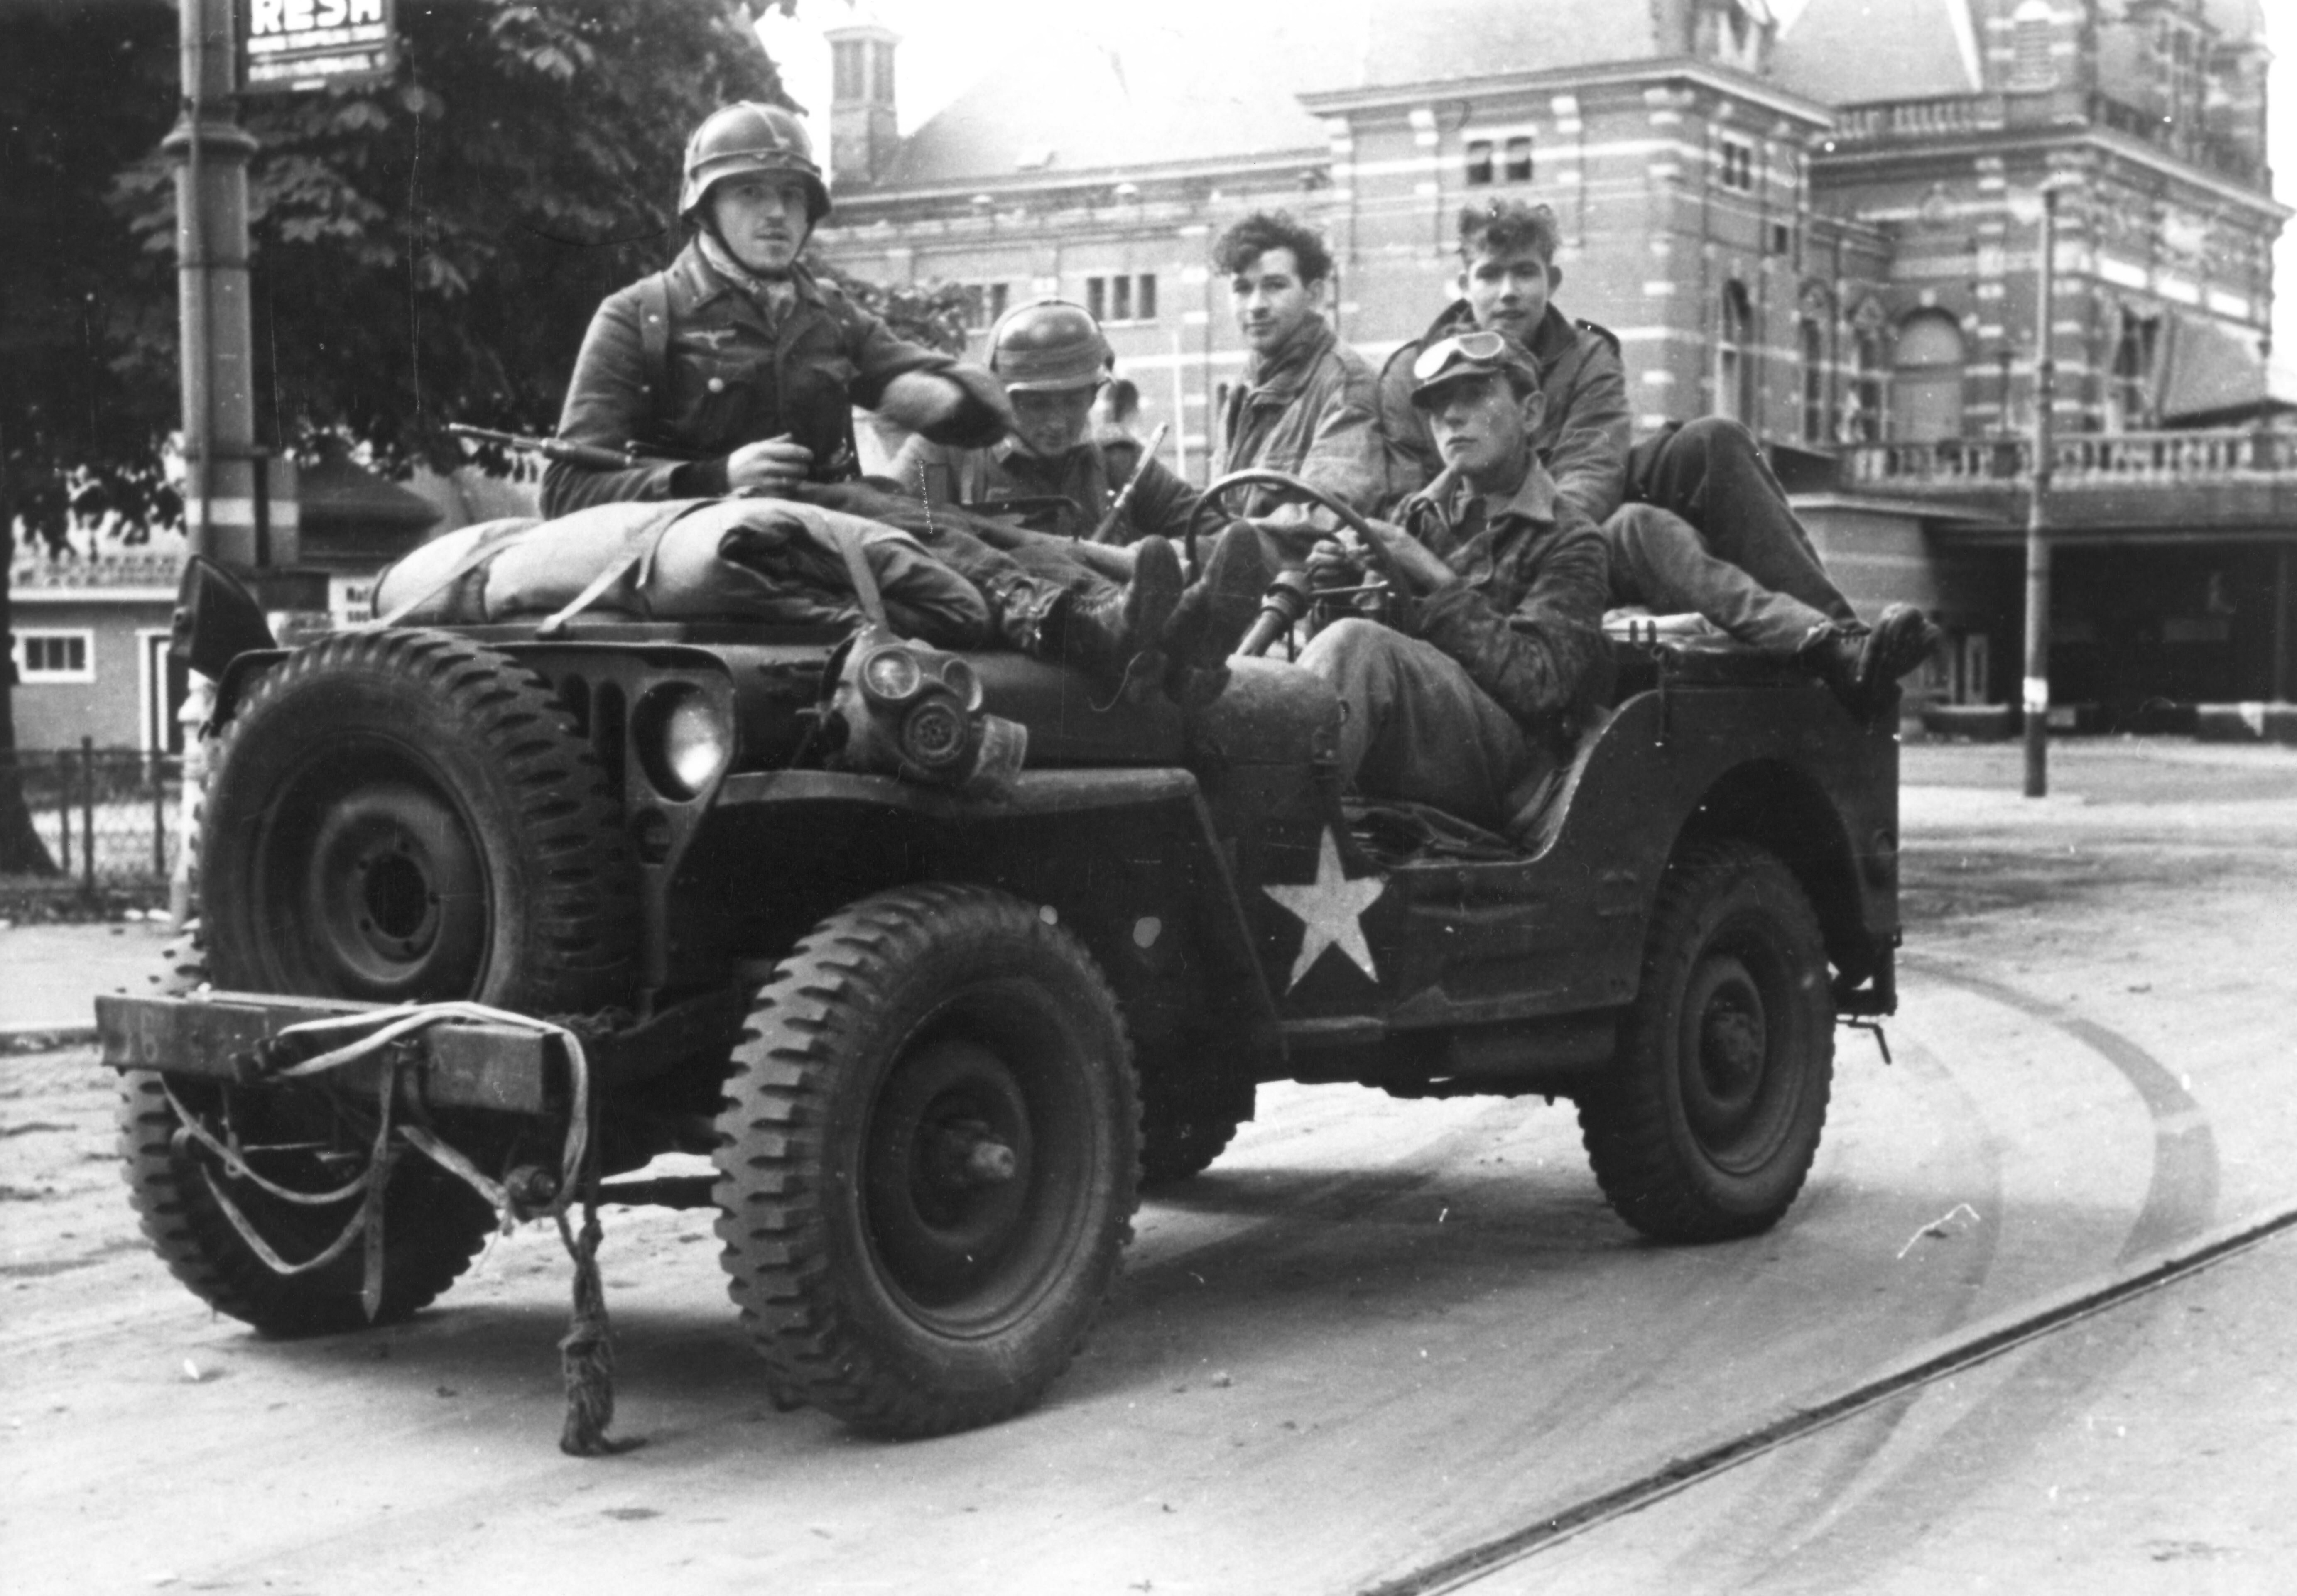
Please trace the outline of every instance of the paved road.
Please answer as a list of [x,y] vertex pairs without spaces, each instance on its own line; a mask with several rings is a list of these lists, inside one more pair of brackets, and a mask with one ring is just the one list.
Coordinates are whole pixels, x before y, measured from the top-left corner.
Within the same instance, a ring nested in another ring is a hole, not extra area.
[[[1985,775],[1980,751],[1909,751],[1909,957],[1889,1067],[1865,1035],[1842,1032],[1835,1110],[1808,1196],[1771,1237],[1681,1251],[1639,1244],[1600,1204],[1566,1107],[1510,1102],[1400,1103],[1351,1089],[1279,1089],[1214,1172],[1144,1211],[1124,1288],[1089,1352],[1041,1412],[992,1431],[902,1447],[859,1442],[816,1414],[773,1412],[725,1305],[703,1215],[616,1216],[604,1261],[622,1348],[620,1430],[648,1444],[620,1460],[574,1463],[554,1452],[564,1275],[555,1239],[537,1231],[502,1241],[436,1312],[379,1335],[270,1345],[208,1316],[139,1250],[109,1164],[106,1107],[84,1049],[6,1063],[0,1218],[0,1524],[12,1588],[316,1591],[1351,1592],[1398,1577],[2033,1296],[2297,1196],[2287,1016],[2297,992],[2297,761],[2121,750],[2058,765],[2070,796],[2031,807],[1955,778]],[[1744,1468],[1469,1586],[1478,1591],[2265,1590],[2297,1549],[2283,1508],[2297,1484],[2286,1302],[2297,1243],[2284,1242]]]

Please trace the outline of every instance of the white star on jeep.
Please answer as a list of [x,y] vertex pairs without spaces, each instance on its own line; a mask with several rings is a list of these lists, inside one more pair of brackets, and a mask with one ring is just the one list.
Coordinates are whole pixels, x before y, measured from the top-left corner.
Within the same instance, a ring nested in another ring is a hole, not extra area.
[[1321,833],[1316,880],[1312,884],[1295,885],[1264,884],[1264,893],[1304,922],[1303,941],[1286,990],[1297,985],[1326,949],[1338,944],[1374,983],[1379,980],[1372,956],[1364,938],[1359,917],[1385,893],[1386,876],[1377,876],[1350,880],[1345,876],[1335,838],[1329,826]]

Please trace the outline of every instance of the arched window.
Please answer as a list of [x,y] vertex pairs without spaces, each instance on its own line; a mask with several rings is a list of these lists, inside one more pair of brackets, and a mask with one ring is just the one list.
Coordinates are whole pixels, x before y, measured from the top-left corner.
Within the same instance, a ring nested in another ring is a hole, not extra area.
[[1752,426],[1754,423],[1753,314],[1746,287],[1735,279],[1725,282],[1721,298],[1714,380],[1714,408],[1716,415]]
[[1891,435],[1897,439],[1910,441],[1935,441],[1961,436],[1964,381],[1964,338],[1954,318],[1945,311],[1925,310],[1912,316],[1900,328],[1891,383]]
[[2120,330],[2114,354],[2107,395],[2107,427],[2117,432],[2146,430],[2153,422],[2153,373],[2161,325],[2159,317],[2145,317],[2126,308],[2120,311]]
[[1852,374],[1838,430],[1839,440],[1847,444],[1876,442],[1882,438],[1885,395],[1881,332],[1884,322],[1880,306],[1870,298],[1861,303],[1851,317]]
[[1821,445],[1830,441],[1827,423],[1827,382],[1823,327],[1816,315],[1807,312],[1798,321],[1798,338],[1801,387],[1801,436],[1806,444]]

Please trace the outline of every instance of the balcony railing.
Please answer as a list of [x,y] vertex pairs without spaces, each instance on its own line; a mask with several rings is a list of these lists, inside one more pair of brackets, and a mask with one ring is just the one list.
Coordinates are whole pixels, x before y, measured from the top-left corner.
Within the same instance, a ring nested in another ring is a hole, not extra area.
[[[2243,429],[2072,434],[2053,440],[2053,488],[2062,491],[2102,487],[2201,485],[2273,478],[2297,481],[2297,434]],[[1842,452],[1844,485],[1873,490],[2000,490],[2022,486],[2030,473],[2031,440],[1959,439],[1929,442],[1891,442],[1852,446]]]
[[1867,103],[1839,109],[1831,138],[1839,146],[1952,137],[2006,128],[2091,124],[2139,138],[2181,158],[2257,187],[2269,185],[2269,171],[2262,160],[2224,139],[2167,121],[2145,109],[2104,95],[2061,93],[1986,94]]
[[2005,100],[2001,95],[1967,95],[1865,103],[1841,108],[1837,113],[1832,136],[1839,143],[1864,143],[1881,140],[1932,137],[2003,128],[2006,124]]

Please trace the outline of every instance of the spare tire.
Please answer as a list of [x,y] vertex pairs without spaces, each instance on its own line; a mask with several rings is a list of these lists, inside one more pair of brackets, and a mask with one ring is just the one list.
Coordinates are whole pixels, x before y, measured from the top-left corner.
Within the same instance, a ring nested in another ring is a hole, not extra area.
[[333,637],[293,654],[251,687],[223,736],[205,804],[202,847],[203,919],[211,978],[218,988],[381,1001],[477,1000],[531,1013],[588,1012],[628,1000],[638,920],[635,868],[620,826],[620,801],[551,689],[515,658],[457,637],[424,630],[383,630]]

